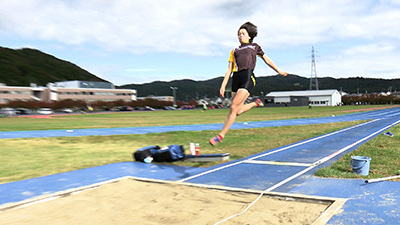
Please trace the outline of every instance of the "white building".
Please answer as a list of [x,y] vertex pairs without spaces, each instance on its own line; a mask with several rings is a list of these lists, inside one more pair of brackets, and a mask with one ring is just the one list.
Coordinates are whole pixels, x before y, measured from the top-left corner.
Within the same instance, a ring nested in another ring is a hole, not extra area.
[[152,96],[142,97],[137,97],[138,100],[143,100],[147,99],[151,98],[149,99],[154,99],[160,101],[165,101],[172,102],[174,101],[174,97],[172,96],[154,96],[150,95]]
[[23,87],[7,86],[4,84],[0,84],[0,104],[6,104],[12,101],[18,100],[25,101],[33,100],[47,102],[66,100],[68,99],[75,100],[82,100],[87,102],[102,101],[116,101],[120,100],[127,101],[137,101],[137,91],[132,89],[115,89],[113,84],[105,82],[75,81],[70,81],[68,82],[60,82],[47,84],[47,87],[38,87],[32,84],[31,87]]
[[115,87],[112,83],[108,82],[90,81],[82,81],[74,80],[72,81],[68,81],[56,82],[49,85],[51,85],[55,87],[66,88],[87,88],[106,89],[115,89]]
[[[341,104],[342,100],[341,95],[338,90],[334,89],[329,90],[317,90],[295,91],[271,92],[266,95],[266,99],[270,102],[277,104],[285,104],[294,106],[307,105],[310,101],[313,106],[336,106]],[[302,101],[302,104],[298,103]],[[306,102],[306,104],[303,103]]]

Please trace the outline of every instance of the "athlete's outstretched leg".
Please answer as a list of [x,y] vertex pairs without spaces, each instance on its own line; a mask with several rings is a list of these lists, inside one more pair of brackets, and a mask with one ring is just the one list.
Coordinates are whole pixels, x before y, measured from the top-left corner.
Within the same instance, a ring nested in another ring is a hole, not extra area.
[[229,114],[228,114],[226,119],[222,130],[220,134],[223,138],[225,136],[228,131],[235,120],[237,115],[241,112],[244,105],[245,100],[249,97],[249,93],[247,90],[243,89],[239,89],[236,94],[232,101],[232,104],[230,108]]
[[[222,130],[219,135],[209,140],[210,144],[214,146],[216,143],[221,142],[235,120],[237,115],[239,114],[239,112],[243,113],[242,110],[245,101],[249,96],[249,92],[245,89],[239,89],[236,93],[232,93],[232,102],[229,113],[224,123],[223,129]],[[250,108],[248,110],[246,106],[247,112]],[[251,107],[253,107],[256,105],[254,104],[255,105]]]

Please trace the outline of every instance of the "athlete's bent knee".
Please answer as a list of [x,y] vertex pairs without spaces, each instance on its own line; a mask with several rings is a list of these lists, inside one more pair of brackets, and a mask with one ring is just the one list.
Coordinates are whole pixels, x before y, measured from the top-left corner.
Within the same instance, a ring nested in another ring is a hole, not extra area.
[[238,116],[242,114],[243,114],[244,110],[241,109],[237,111],[236,115]]
[[238,113],[240,109],[240,107],[236,105],[232,104],[230,108],[230,111],[233,113],[238,114]]

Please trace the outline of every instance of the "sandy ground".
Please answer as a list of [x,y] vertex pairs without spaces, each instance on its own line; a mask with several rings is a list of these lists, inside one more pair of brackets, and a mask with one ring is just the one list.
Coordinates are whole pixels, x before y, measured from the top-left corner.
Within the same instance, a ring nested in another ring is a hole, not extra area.
[[[0,224],[70,224],[152,224],[213,224],[242,211],[257,198],[258,194],[216,190],[212,189],[175,184],[168,184],[140,181],[132,179],[125,179],[114,183],[104,184],[99,187],[82,191],[68,196],[34,204],[21,208],[10,209],[0,213]],[[312,224],[328,206],[328,204],[309,203],[296,201],[284,200],[264,196],[242,215],[225,222],[221,224]]]

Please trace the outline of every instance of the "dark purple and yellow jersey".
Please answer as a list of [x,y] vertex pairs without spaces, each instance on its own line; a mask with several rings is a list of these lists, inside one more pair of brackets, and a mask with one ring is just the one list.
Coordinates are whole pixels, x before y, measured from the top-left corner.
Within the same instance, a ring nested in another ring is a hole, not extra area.
[[233,72],[235,72],[248,69],[254,70],[255,69],[256,61],[256,56],[260,56],[261,57],[265,54],[261,47],[258,44],[254,43],[245,43],[231,51],[230,56],[228,61],[233,62],[234,66],[233,68]]

